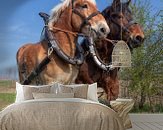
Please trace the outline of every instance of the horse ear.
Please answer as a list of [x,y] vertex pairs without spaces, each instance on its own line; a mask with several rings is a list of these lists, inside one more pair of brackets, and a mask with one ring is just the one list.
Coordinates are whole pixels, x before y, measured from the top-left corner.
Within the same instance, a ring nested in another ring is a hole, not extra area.
[[106,7],[102,12],[102,14],[105,18],[109,16],[110,12],[109,9],[110,11],[110,6]]
[[113,1],[112,5],[116,5],[121,3],[121,0],[113,0]]
[[116,7],[120,5],[121,4],[121,0],[113,0],[112,7]]

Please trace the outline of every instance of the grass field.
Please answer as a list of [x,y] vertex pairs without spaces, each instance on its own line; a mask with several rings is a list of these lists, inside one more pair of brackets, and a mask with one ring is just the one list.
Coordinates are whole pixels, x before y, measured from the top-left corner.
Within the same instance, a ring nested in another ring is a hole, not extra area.
[[15,81],[11,80],[0,80],[0,110],[2,110],[2,109],[15,101],[15,95],[16,97],[15,88]]

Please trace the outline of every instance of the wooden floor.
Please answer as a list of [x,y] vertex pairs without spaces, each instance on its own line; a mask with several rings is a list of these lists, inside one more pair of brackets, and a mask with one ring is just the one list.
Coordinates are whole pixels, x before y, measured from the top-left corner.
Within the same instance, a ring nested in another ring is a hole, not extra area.
[[129,114],[130,116],[130,120],[131,118],[133,128],[131,129],[127,129],[130,130],[163,130],[163,114]]

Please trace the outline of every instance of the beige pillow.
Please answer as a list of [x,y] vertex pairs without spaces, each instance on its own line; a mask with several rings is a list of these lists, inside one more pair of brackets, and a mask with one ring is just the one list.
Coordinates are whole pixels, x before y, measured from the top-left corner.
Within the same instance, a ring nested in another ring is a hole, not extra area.
[[48,98],[74,98],[74,93],[60,93],[56,94],[52,93],[54,94],[50,93],[33,93],[34,100],[35,99]]
[[97,83],[92,83],[94,84],[79,84],[69,85],[65,85],[59,84],[59,88],[61,92],[66,92],[64,93],[68,92],[72,92],[74,93],[74,97],[77,98],[82,98],[90,100],[97,102],[98,102],[97,89]]
[[86,84],[79,84],[75,85],[77,84],[71,85],[67,85],[59,84],[58,82],[58,86],[53,86],[51,90],[51,93],[57,93],[55,92],[62,93],[74,93],[74,97],[76,98],[80,98],[87,99],[88,85]]
[[26,86],[24,86],[23,89],[24,94],[24,98],[25,100],[34,99],[33,94],[31,94],[35,92],[36,93],[50,93],[50,90],[51,86],[43,86],[41,87],[42,86],[38,87],[30,86],[32,87]]

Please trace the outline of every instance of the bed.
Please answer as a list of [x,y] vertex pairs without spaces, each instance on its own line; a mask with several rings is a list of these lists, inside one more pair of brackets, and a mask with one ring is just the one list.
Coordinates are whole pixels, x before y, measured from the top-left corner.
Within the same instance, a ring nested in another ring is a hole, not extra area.
[[17,94],[15,103],[10,105],[0,112],[0,130],[124,130],[124,127],[122,119],[115,111],[108,107],[98,102],[97,91],[97,83],[89,85],[88,84],[72,85],[65,85],[56,83],[49,85],[38,86],[26,85],[21,85],[20,83],[16,83],[16,88]]
[[84,99],[76,98],[48,98],[44,99],[40,99],[30,100],[24,101],[20,103],[15,103],[9,106],[2,111],[0,113],[0,130],[124,130],[124,127],[120,117],[111,109],[108,107],[99,103]]

